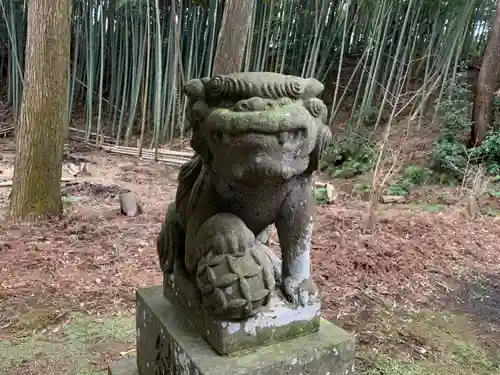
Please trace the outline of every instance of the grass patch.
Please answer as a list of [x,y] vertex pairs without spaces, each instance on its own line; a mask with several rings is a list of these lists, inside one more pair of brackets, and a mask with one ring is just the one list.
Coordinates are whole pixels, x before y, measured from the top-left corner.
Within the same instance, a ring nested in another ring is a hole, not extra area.
[[443,363],[419,360],[407,362],[406,363],[389,357],[359,356],[358,360],[365,369],[360,372],[360,374],[369,375],[495,375],[500,374],[499,368],[495,366],[488,360],[486,360],[480,364],[476,363],[473,367],[468,361],[471,359],[471,355],[483,355],[480,353],[467,353],[467,357],[464,357],[465,363]]
[[132,345],[135,341],[135,324],[133,316],[119,315],[98,318],[78,313],[72,315],[68,323],[63,326],[54,328],[42,333],[36,333],[27,338],[0,341],[0,372],[8,374],[14,373],[33,374],[43,374],[49,367],[51,375],[91,375],[103,374],[107,373],[94,365],[101,362],[98,357],[102,356],[106,357],[116,355],[122,350]]
[[423,310],[416,314],[407,314],[400,311],[384,309],[377,316],[375,325],[380,329],[375,336],[384,341],[375,347],[363,349],[358,353],[358,368],[361,374],[374,375],[500,375],[500,358],[491,356],[482,346],[475,333],[476,327],[463,315],[427,310]]
[[421,187],[429,184],[433,182],[434,176],[432,170],[427,168],[415,165],[408,165],[405,169],[400,177],[395,181],[390,184],[388,188],[388,194],[398,196],[406,196],[410,194],[412,189],[416,187]]
[[328,198],[327,189],[325,188],[316,188],[315,191],[315,200],[317,205],[327,204],[329,200]]
[[425,211],[435,213],[443,211],[446,207],[444,205],[438,204],[427,204],[423,207]]
[[370,375],[414,375],[435,374],[434,372],[430,372],[425,366],[425,364],[417,363],[406,363],[386,357],[375,358],[368,356],[362,356],[357,359],[368,369],[361,374]]
[[82,313],[73,315],[71,323],[65,328],[64,332],[72,343],[76,346],[84,348],[93,348],[95,345],[101,347],[110,343],[133,343],[135,340],[135,323],[133,317],[128,316],[121,314],[116,315],[112,317],[102,318],[90,318]]
[[[388,304],[374,314],[373,322],[368,326],[359,328],[361,336],[358,340],[362,343],[357,350],[357,373],[369,375],[500,375],[500,352],[495,355],[483,349],[481,339],[477,334],[477,327],[463,314],[456,314],[446,311],[422,310],[417,313],[409,313]],[[47,373],[54,375],[105,375],[105,361],[101,358],[119,357],[120,352],[133,347],[135,340],[135,325],[133,316],[123,314],[101,317],[90,316],[75,312],[65,323],[29,337],[0,341],[0,373],[31,375]],[[46,321],[49,311],[41,314],[32,313],[23,315],[22,320],[26,328],[39,327],[39,321]]]
[[443,204],[437,204],[429,203],[423,202],[425,203],[412,203],[408,204],[408,207],[412,210],[410,211],[415,211],[419,212],[423,211],[431,213],[436,213],[444,211],[447,209],[447,206]]

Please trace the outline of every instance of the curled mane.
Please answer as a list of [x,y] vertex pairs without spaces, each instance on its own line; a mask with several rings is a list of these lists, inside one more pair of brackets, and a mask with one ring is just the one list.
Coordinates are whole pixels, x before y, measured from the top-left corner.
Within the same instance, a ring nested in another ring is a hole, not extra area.
[[178,185],[176,197],[176,208],[179,222],[184,226],[188,204],[190,206],[192,192],[198,178],[199,177],[203,167],[203,160],[200,154],[195,154],[191,160],[182,166],[178,176]]

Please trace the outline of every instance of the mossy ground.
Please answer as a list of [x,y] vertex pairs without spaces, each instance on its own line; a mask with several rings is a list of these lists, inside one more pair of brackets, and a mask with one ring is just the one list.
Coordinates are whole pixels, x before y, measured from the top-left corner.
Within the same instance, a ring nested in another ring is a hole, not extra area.
[[[97,375],[106,373],[106,364],[109,360],[133,354],[135,341],[135,321],[133,316],[120,314],[103,317],[91,316],[80,313],[71,314],[65,321],[53,326],[47,326],[46,311],[42,310],[38,316],[36,311],[31,311],[26,317],[22,316],[17,330],[0,342],[0,373],[11,375],[34,375],[50,373],[52,375]],[[42,323],[47,329],[38,332],[35,327]]]
[[[357,370],[359,374],[374,375],[500,375],[500,348],[488,348],[488,337],[477,323],[473,322],[466,313],[454,313],[446,310],[429,308],[410,313],[402,309],[384,306],[358,334]],[[135,320],[133,314],[119,314],[104,316],[91,316],[80,313],[71,314],[61,323],[47,326],[48,315],[46,309],[20,315],[17,330],[0,342],[0,373],[11,375],[28,375],[43,374],[50,370],[50,375],[97,375],[106,373],[106,363],[124,356],[134,355],[135,343]],[[41,325],[47,327],[42,331],[37,330]]]
[[369,375],[500,375],[500,352],[494,353],[488,351],[477,335],[477,328],[468,319],[465,315],[457,315],[449,312],[426,310],[413,314],[404,314],[387,310],[380,313],[377,319],[379,326],[379,333],[384,336],[385,343],[358,352],[358,373]]

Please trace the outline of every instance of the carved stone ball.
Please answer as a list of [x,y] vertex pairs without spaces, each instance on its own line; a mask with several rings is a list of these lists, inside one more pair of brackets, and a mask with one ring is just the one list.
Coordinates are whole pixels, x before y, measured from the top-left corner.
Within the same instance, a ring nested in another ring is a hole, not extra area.
[[202,295],[204,309],[214,316],[224,316],[224,318],[238,320],[245,319],[258,312],[260,308],[268,305],[271,297],[271,292],[275,286],[275,280],[270,259],[262,250],[262,244],[256,243],[251,250],[244,253],[215,255],[211,251],[200,261],[197,271],[197,283]]

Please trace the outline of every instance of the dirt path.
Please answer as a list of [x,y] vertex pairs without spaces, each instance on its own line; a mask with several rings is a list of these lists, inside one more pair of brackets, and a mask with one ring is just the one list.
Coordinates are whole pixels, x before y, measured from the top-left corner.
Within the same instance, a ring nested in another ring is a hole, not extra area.
[[[317,207],[313,257],[315,276],[325,298],[325,316],[358,335],[359,373],[396,375],[417,374],[500,374],[500,281],[496,275],[500,275],[500,227],[498,219],[484,217],[471,221],[454,208],[435,213],[396,208],[382,210],[374,234],[362,233],[366,203],[350,199],[337,201],[334,205]],[[43,222],[30,227],[0,224],[0,349],[0,371],[5,374],[41,374],[51,365],[61,369],[60,374],[96,374],[103,370],[107,361],[133,353],[134,333],[133,303],[135,288],[161,283],[154,245],[167,205],[174,197],[177,171],[163,166],[84,149],[74,149],[71,155],[87,159],[89,175],[79,184],[64,189],[66,214],[62,221]],[[117,193],[122,189],[129,189],[140,197],[145,213],[133,219],[120,215]],[[8,171],[13,161],[12,145],[0,142],[0,170]],[[6,208],[9,190],[0,187],[0,208]],[[62,347],[69,348],[64,356],[60,354]],[[8,179],[5,172],[0,179]]]

